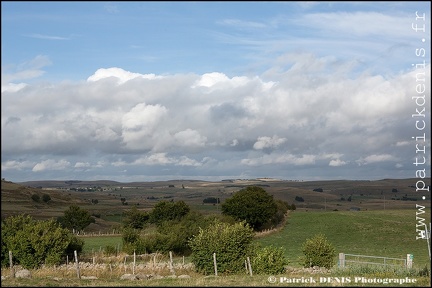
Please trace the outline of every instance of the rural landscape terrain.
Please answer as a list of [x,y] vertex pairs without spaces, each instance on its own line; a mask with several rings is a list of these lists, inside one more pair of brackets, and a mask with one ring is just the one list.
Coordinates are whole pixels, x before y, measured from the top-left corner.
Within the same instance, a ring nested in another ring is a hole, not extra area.
[[[329,181],[292,181],[266,178],[254,179],[229,179],[216,182],[187,180],[123,183],[112,181],[40,181],[18,183],[2,180],[1,219],[18,214],[31,215],[34,219],[45,220],[60,217],[69,206],[74,204],[88,211],[96,220],[83,230],[80,236],[85,242],[81,258],[95,262],[95,255],[101,255],[106,246],[122,247],[121,231],[124,213],[134,207],[141,211],[149,211],[160,201],[183,201],[193,210],[206,215],[221,214],[221,204],[241,189],[252,186],[261,187],[275,198],[295,205],[296,209],[289,211],[284,222],[273,229],[256,234],[254,241],[264,246],[283,247],[289,263],[281,277],[314,277],[326,281],[317,284],[301,282],[293,286],[334,286],[336,281],[326,277],[334,277],[339,281],[345,277],[356,277],[362,275],[403,278],[409,276],[408,272],[355,270],[345,271],[336,266],[334,271],[309,271],[302,268],[302,245],[305,240],[319,233],[324,234],[339,253],[376,256],[403,259],[409,254],[414,254],[413,268],[418,272],[413,274],[420,282],[404,284],[411,286],[421,286],[429,281],[430,266],[426,240],[416,240],[416,215],[425,219],[424,223],[430,223],[430,202],[422,199],[422,195],[415,188],[416,179],[386,179],[374,181],[351,181],[347,180]],[[60,286],[64,285],[79,286],[260,286],[288,285],[279,277],[276,284],[268,281],[267,275],[213,277],[200,275],[190,267],[190,256],[174,255],[174,263],[180,265],[176,274],[183,273],[192,277],[187,279],[166,278],[144,282],[113,279],[114,271],[110,271],[108,279],[96,280],[75,279],[74,270],[64,271],[60,269],[51,273],[34,271],[32,279],[2,279],[2,286]],[[125,256],[123,273],[129,271],[132,259]],[[373,283],[347,283],[352,286],[374,286]],[[160,261],[168,261],[169,255],[159,254]],[[33,201],[35,193],[41,200],[48,197],[49,201]],[[2,275],[9,275],[8,267],[2,267]],[[206,199],[218,199],[218,203],[207,203]],[[145,259],[141,257],[141,263],[152,262],[152,258]],[[420,214],[415,204],[420,204],[424,207]],[[72,278],[67,284],[57,279]],[[100,279],[103,272],[97,272]],[[430,179],[425,179],[425,183],[430,183]]]

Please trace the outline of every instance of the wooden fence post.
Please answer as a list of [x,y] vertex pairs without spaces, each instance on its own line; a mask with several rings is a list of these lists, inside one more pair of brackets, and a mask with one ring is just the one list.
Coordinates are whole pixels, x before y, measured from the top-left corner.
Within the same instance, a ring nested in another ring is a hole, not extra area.
[[250,262],[250,258],[248,256],[247,259],[249,269],[250,275],[250,276],[254,275],[252,274],[252,270]]
[[9,251],[9,257],[10,269],[11,277],[14,278],[15,278],[15,274],[13,264],[13,260],[12,251]]
[[124,262],[124,266],[125,272],[126,274],[126,268],[127,270],[126,263],[127,255],[126,257],[125,255]]
[[136,259],[136,253],[134,248],[134,253],[133,268],[133,273],[131,274],[135,275],[135,271]]
[[174,273],[173,264],[173,260],[172,251],[169,251],[170,260],[169,263],[169,268],[171,273]]
[[214,266],[215,276],[217,276],[217,264],[216,257],[216,253],[213,253]]
[[343,268],[344,266],[345,268],[345,257],[344,253],[339,253],[339,266]]
[[80,277],[80,271],[78,259],[77,252],[78,251],[74,250],[75,261],[76,263],[77,276],[80,280],[81,275]]

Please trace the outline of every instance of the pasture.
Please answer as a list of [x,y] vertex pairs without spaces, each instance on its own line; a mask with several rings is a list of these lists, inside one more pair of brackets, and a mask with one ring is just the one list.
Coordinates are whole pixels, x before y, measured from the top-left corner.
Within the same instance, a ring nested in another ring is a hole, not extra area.
[[[255,239],[264,246],[271,245],[285,248],[285,254],[289,262],[290,269],[300,269],[302,262],[302,244],[309,238],[319,233],[323,233],[335,248],[337,253],[359,254],[397,258],[406,258],[407,254],[414,254],[414,269],[421,270],[426,266],[430,269],[426,240],[416,240],[416,202],[426,206],[424,214],[420,215],[426,223],[430,223],[430,205],[428,201],[399,200],[403,197],[412,198],[419,196],[411,187],[412,179],[374,181],[312,181],[308,182],[249,180],[238,180],[214,182],[192,181],[181,181],[142,183],[131,183],[127,186],[117,186],[122,183],[110,183],[111,187],[106,186],[103,191],[81,192],[69,190],[26,187],[2,181],[2,218],[21,210],[39,219],[45,219],[59,216],[72,202],[98,216],[96,222],[87,228],[85,233],[109,233],[121,226],[122,212],[136,205],[139,210],[149,210],[160,200],[174,201],[183,200],[193,209],[206,214],[220,213],[220,205],[202,204],[205,197],[219,197],[222,202],[243,187],[250,185],[265,185],[264,189],[275,197],[297,205],[297,210],[291,212],[285,225],[281,230]],[[135,281],[119,280],[120,275],[126,271],[119,268],[117,272],[106,270],[98,272],[98,280],[75,279],[74,270],[62,271],[58,269],[53,271],[32,270],[33,279],[10,279],[2,280],[2,286],[186,286],[336,286],[332,283],[304,284],[271,283],[267,281],[268,276],[258,275],[248,276],[242,275],[215,277],[201,275],[191,270],[183,272],[191,276],[191,279],[153,279],[146,281]],[[121,236],[107,236],[80,236],[85,242],[82,259],[91,259],[92,254],[104,250],[106,246],[122,247]],[[313,277],[339,277],[364,275],[386,277],[396,276],[404,278],[407,274],[394,275],[388,272],[370,271],[354,272],[336,270],[326,274],[314,274]],[[48,203],[33,203],[29,197],[35,193],[48,193],[53,200]],[[282,277],[308,277],[312,275],[308,272],[293,272],[289,270]],[[426,286],[431,278],[422,276],[417,284],[402,285],[397,286]],[[298,203],[293,199],[297,196],[302,196],[306,201]],[[180,263],[183,255],[175,255],[174,262]],[[352,283],[346,286],[377,286],[373,284],[355,285]],[[129,204],[124,206],[121,201],[124,196]],[[98,199],[98,204],[92,205],[90,199]],[[8,275],[8,269],[2,268],[2,275]],[[350,207],[358,207],[361,211],[350,211]],[[312,191],[318,187],[323,188],[323,192]],[[83,275],[92,275],[90,270]],[[351,195],[351,201],[346,200]],[[189,256],[185,262],[190,262]]]

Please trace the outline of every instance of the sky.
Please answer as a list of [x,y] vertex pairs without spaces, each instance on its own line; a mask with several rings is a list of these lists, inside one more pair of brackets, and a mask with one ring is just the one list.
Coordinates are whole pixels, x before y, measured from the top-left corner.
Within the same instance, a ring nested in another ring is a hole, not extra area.
[[[430,177],[430,1],[362,2],[202,2],[198,1],[186,2],[23,2],[1,1],[1,175],[7,180],[17,182],[40,180],[111,180],[123,182],[187,179],[214,181],[229,179],[275,178],[287,180],[371,180],[394,178]],[[414,165],[415,160],[423,157],[426,164]]]

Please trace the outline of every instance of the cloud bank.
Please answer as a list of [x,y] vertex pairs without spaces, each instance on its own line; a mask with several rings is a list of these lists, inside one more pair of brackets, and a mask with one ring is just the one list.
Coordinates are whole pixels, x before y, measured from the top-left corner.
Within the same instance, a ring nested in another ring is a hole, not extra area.
[[[260,76],[231,76],[218,72],[164,75],[142,74],[115,67],[98,69],[84,81],[76,82],[26,84],[18,82],[40,74],[41,67],[50,63],[46,57],[36,57],[27,70],[31,74],[11,75],[2,84],[2,172],[12,178],[18,172],[27,180],[43,177],[66,179],[95,179],[108,178],[121,181],[142,181],[165,178],[222,179],[226,177],[267,177],[317,179],[358,178],[412,177],[414,168],[410,166],[415,156],[415,142],[410,141],[416,130],[411,116],[415,111],[415,104],[411,98],[415,90],[416,70],[407,70],[391,76],[372,75],[367,73],[353,74],[356,64],[348,61],[343,63],[332,58],[303,53],[291,53],[280,57],[281,65],[270,68]],[[426,77],[430,79],[430,65],[426,65]],[[427,85],[426,99],[430,99],[430,91]],[[426,123],[430,127],[430,111]]]

